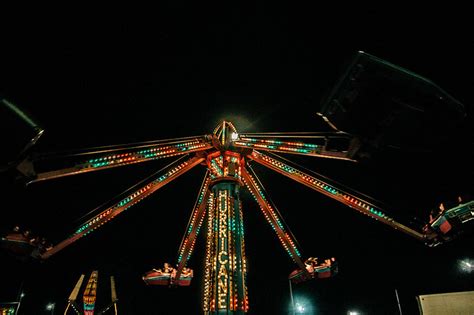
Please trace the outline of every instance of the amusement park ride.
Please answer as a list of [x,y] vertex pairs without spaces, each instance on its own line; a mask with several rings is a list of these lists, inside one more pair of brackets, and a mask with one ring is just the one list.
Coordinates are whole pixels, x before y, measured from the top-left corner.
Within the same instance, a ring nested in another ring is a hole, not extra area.
[[[68,303],[64,312],[65,315],[68,314],[68,310],[71,309],[78,315],[93,315],[95,311],[97,295],[97,288],[99,276],[98,275],[98,271],[93,271],[84,289],[83,296],[83,306],[82,308],[76,303],[78,295],[82,285],[84,279],[84,275],[81,275],[73,290],[70,295],[68,299]],[[114,277],[112,275],[110,278],[111,296],[111,302],[103,309],[96,314],[104,314],[113,307],[114,313],[116,315],[118,314],[117,307],[117,302],[118,300],[116,290]]]
[[[343,120],[337,128],[335,122],[340,115],[338,111],[345,103],[334,94],[331,104],[325,107],[320,115],[333,130],[328,132],[287,132],[251,133],[239,132],[230,121],[222,121],[212,133],[200,136],[153,141],[120,146],[108,146],[55,157],[53,165],[43,158],[24,159],[15,167],[33,183],[67,176],[113,168],[176,156],[181,157],[93,211],[95,216],[83,223],[66,239],[38,254],[41,259],[46,259],[99,228],[126,210],[148,197],[167,184],[199,165],[207,169],[179,249],[175,268],[168,264],[162,269],[155,269],[145,274],[143,280],[150,285],[189,286],[194,273],[187,266],[203,223],[206,227],[206,254],[204,271],[203,308],[205,314],[242,314],[248,312],[249,306],[246,280],[247,264],[245,249],[243,211],[240,198],[240,190],[247,188],[259,206],[264,217],[276,234],[281,244],[298,268],[288,276],[292,281],[299,282],[314,278],[326,278],[338,272],[335,258],[324,259],[320,262],[315,258],[304,258],[295,238],[251,166],[255,163],[270,169],[384,224],[411,236],[429,246],[435,246],[452,238],[452,230],[474,218],[474,202],[467,202],[439,214],[422,228],[401,223],[370,198],[354,192],[319,174],[303,169],[278,155],[282,153],[337,160],[348,163],[357,162],[364,140],[364,132],[351,133],[345,132]],[[438,94],[450,98],[441,89]]]

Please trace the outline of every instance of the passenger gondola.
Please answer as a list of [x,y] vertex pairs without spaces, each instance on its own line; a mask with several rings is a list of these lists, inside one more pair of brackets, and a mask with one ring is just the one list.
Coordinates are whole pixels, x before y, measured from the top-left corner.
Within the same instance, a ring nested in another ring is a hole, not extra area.
[[9,253],[22,260],[26,260],[32,257],[38,259],[42,253],[51,248],[51,244],[44,238],[37,236],[32,235],[30,230],[26,230],[22,231],[18,226],[15,226],[12,231],[8,233],[4,236],[0,238],[0,247]]
[[172,285],[183,286],[189,286],[193,277],[193,270],[189,268],[183,268],[180,276],[178,280],[176,280],[176,275],[177,271],[168,264],[167,263],[163,269],[153,269],[145,274],[142,278],[144,282],[148,285],[164,285],[168,286]]
[[450,208],[446,209],[442,203],[440,206],[440,210],[438,214],[430,217],[430,227],[434,230],[440,235],[448,237],[454,234],[463,232],[465,226],[466,226],[474,220],[474,200],[463,203],[459,197],[459,204]]
[[31,243],[29,238],[25,237],[22,233],[13,232],[8,234],[4,237],[1,237],[0,242],[0,247],[10,252],[15,255],[24,256],[28,256],[32,253],[35,248],[34,244]]
[[293,283],[298,283],[306,281],[312,279],[318,279],[329,278],[337,274],[337,264],[334,258],[324,260],[322,263],[318,263],[317,258],[310,258],[305,261],[306,270],[297,269],[290,273],[289,278]]

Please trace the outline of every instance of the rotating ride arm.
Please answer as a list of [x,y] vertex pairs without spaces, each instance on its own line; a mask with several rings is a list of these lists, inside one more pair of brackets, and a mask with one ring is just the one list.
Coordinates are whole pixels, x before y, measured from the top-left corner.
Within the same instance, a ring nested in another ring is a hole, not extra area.
[[251,133],[239,134],[237,139],[234,140],[233,145],[236,147],[254,149],[265,151],[304,155],[326,158],[354,161],[353,157],[358,148],[358,142],[356,138],[346,133],[338,131],[339,132],[296,132],[276,133]]
[[30,183],[66,176],[95,171],[132,164],[150,161],[152,160],[207,150],[212,147],[211,138],[207,136],[192,137],[137,143],[125,145],[103,147],[87,149],[70,154],[46,154],[33,157],[31,161],[27,159],[18,165],[18,170],[25,175]]
[[113,276],[110,277],[111,291],[111,303],[109,304],[103,309],[96,314],[101,315],[107,313],[108,310],[112,308],[113,305],[114,309],[114,314],[116,315],[118,314],[117,305],[118,300],[115,285],[115,281]]
[[396,221],[381,210],[369,201],[355,195],[347,192],[343,189],[331,183],[327,180],[315,174],[310,175],[294,167],[289,165],[281,160],[264,154],[255,150],[247,157],[258,163],[298,182],[310,188],[327,196],[348,206],[368,216],[388,225],[397,230],[399,230],[415,238],[428,244],[437,236],[433,233],[425,234],[419,232]]
[[77,315],[81,315],[80,307],[77,305],[76,301],[85,276],[86,275],[82,274],[79,279],[69,297],[67,306],[63,314],[67,314],[69,307],[72,306],[74,311]]
[[194,248],[195,243],[203,222],[206,215],[206,209],[208,200],[210,193],[209,186],[211,179],[208,171],[207,171],[199,192],[198,197],[196,201],[190,218],[188,224],[186,231],[181,243],[179,251],[178,262],[175,279],[179,281],[180,276],[190,257]]
[[94,210],[95,213],[100,213],[87,221],[76,230],[73,235],[54,246],[42,254],[41,258],[45,259],[56,253],[79,239],[95,230],[121,213],[127,209],[141,201],[152,194],[159,189],[188,171],[205,160],[203,158],[197,157],[193,157],[186,160],[182,157],[175,161],[129,189],[110,202],[103,205]]
[[[242,167],[242,177],[245,184],[259,205],[262,212],[274,231],[276,232],[279,239],[284,248],[292,259],[298,266],[302,270],[307,270],[303,261],[302,261],[300,252],[297,246],[297,241],[285,223],[277,209],[273,204],[266,193],[264,188],[251,168],[248,164],[247,167]],[[246,169],[250,169],[250,172]]]

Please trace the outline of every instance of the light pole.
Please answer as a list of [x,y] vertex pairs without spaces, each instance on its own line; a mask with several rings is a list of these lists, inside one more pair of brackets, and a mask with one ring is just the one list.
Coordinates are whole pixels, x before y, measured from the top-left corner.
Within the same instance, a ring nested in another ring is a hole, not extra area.
[[295,315],[295,307],[293,295],[292,288],[292,284],[290,279],[288,280],[289,282],[289,287],[291,302],[291,314],[294,315]]
[[17,303],[18,303],[15,311],[15,315],[17,315],[20,307],[21,301],[22,299],[25,295],[23,291],[24,280],[21,281],[23,282],[21,282],[17,297]]
[[397,289],[395,289],[395,293],[397,301],[399,312],[400,315],[402,315],[402,311],[399,298]]
[[18,303],[15,313],[15,315],[17,315],[21,304],[22,298],[26,295],[22,292],[21,292],[18,299]]
[[51,311],[51,315],[54,315],[55,303],[48,303],[46,306],[46,310],[50,310]]
[[307,298],[306,298],[299,296],[297,297],[296,302],[293,295],[293,292],[292,283],[290,279],[289,282],[289,287],[291,302],[291,309],[290,314],[294,315],[297,314],[309,313],[313,314],[313,307]]

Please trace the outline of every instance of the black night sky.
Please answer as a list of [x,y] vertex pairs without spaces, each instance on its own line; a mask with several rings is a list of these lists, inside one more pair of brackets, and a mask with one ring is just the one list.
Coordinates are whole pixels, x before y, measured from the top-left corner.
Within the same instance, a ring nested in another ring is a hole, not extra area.
[[[465,134],[453,133],[440,147],[412,154],[395,150],[382,152],[370,162],[358,164],[315,159],[295,159],[309,168],[383,201],[389,207],[423,219],[440,202],[462,192],[473,192],[472,153],[474,42],[469,30],[474,27],[462,14],[462,8],[441,10],[430,13],[419,10],[372,8],[316,8],[301,5],[277,6],[252,5],[242,8],[190,6],[182,3],[155,8],[146,14],[129,12],[116,15],[109,11],[93,14],[77,9],[57,14],[6,13],[0,29],[0,94],[29,113],[47,130],[33,151],[44,152],[207,134],[223,119],[233,121],[238,130],[253,132],[288,131],[318,131],[325,127],[316,115],[322,101],[355,53],[362,50],[429,78],[465,105],[468,116],[460,128]],[[398,314],[395,288],[399,294],[403,314],[417,314],[415,295],[474,290],[473,274],[462,273],[458,267],[459,259],[474,259],[473,234],[468,234],[450,243],[431,248],[280,175],[254,166],[267,190],[301,245],[304,256],[337,257],[340,273],[335,278],[294,285],[294,295],[312,306],[314,314],[345,314],[352,309],[364,314]],[[19,314],[45,314],[46,302],[55,301],[57,314],[63,312],[69,295],[81,273],[89,275],[92,270],[99,270],[98,309],[110,302],[108,276],[115,275],[121,314],[196,314],[201,308],[201,290],[204,238],[200,236],[190,263],[196,274],[190,288],[147,287],[141,279],[143,273],[168,261],[173,263],[205,170],[197,167],[118,217],[107,225],[44,262],[22,262],[0,251],[0,301],[14,300],[22,285],[25,294]],[[57,243],[78,225],[80,217],[173,160],[164,160],[37,183],[26,188],[14,180],[11,173],[1,173],[0,227],[3,233],[19,223]],[[295,268],[249,194],[242,193],[246,229],[250,314],[288,314],[290,305],[287,276]]]

